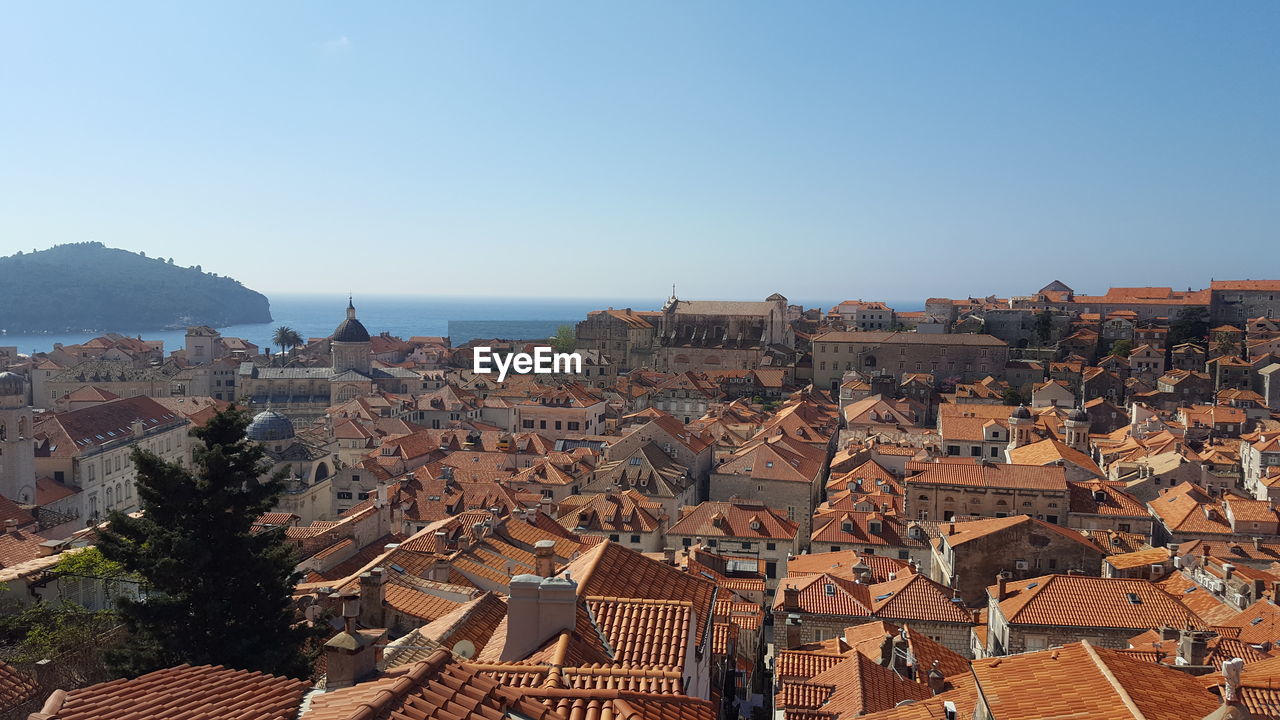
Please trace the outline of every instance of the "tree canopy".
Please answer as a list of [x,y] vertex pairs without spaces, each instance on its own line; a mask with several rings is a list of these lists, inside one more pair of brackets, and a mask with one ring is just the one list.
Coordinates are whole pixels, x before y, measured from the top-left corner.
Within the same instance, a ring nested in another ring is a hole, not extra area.
[[140,449],[133,453],[142,512],[137,518],[113,510],[109,516],[109,529],[100,532],[98,546],[105,559],[142,578],[145,592],[140,600],[119,599],[119,612],[130,635],[121,649],[108,653],[108,661],[117,672],[130,676],[183,663],[212,664],[304,678],[310,672],[302,647],[312,631],[296,623],[289,598],[298,578],[293,550],[284,543],[281,529],[254,534],[252,524],[261,513],[271,510],[283,486],[281,473],[262,480],[269,467],[263,448],[245,438],[248,414],[233,408],[219,413],[191,434],[200,441],[192,469]]

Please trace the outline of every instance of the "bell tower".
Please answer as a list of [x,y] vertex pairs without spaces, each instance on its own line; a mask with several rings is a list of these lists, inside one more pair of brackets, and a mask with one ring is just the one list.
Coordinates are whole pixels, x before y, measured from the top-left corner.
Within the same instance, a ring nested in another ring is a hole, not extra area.
[[34,443],[32,437],[33,412],[27,401],[26,382],[23,376],[10,372],[0,373],[0,494],[20,504],[34,504],[35,500]]

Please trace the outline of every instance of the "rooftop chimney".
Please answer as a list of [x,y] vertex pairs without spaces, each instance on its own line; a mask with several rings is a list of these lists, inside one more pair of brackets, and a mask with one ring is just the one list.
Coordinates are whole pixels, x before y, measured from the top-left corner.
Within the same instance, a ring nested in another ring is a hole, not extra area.
[[447,559],[442,557],[436,559],[429,571],[428,579],[435,582],[448,583],[451,573],[452,567]]
[[936,695],[944,692],[946,683],[944,675],[939,669],[939,661],[934,660],[930,670],[929,671],[927,677],[928,684],[932,693]]
[[359,579],[360,596],[359,611],[359,623],[367,628],[381,628],[386,626],[384,608],[386,575],[383,568],[376,567],[362,574]]
[[543,578],[549,578],[555,576],[555,563],[554,554],[555,542],[548,539],[536,541],[534,549],[535,561],[537,575]]
[[354,593],[343,596],[342,610],[346,628],[329,640],[324,646],[324,657],[326,672],[326,689],[336,689],[351,686],[374,673],[381,654],[381,642],[386,634],[386,629],[358,629],[353,626],[360,613],[360,596]]
[[550,639],[562,632],[572,630],[576,625],[577,583],[567,577],[542,578],[537,575],[523,574],[511,578],[509,589],[507,636],[499,659],[504,662],[523,659]]
[[1210,634],[1204,631],[1188,630],[1181,630],[1179,634],[1178,657],[1180,663],[1189,666],[1205,666],[1208,654],[1208,641]]
[[1010,575],[1008,572],[1002,572],[997,575],[996,585],[997,587],[997,594],[996,599],[998,602],[1004,600],[1007,596],[1007,585]]
[[786,585],[783,590],[783,597],[782,610],[790,612],[799,610],[799,589],[791,585]]

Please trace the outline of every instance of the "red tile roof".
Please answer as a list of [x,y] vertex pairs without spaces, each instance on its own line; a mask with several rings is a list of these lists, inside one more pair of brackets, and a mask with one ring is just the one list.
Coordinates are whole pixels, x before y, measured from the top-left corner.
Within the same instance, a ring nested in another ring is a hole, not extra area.
[[301,680],[215,666],[181,665],[145,674],[136,678],[115,680],[68,692],[59,707],[57,693],[46,702],[45,711],[61,720],[139,720],[143,718],[162,720],[289,720],[294,718],[308,683]]

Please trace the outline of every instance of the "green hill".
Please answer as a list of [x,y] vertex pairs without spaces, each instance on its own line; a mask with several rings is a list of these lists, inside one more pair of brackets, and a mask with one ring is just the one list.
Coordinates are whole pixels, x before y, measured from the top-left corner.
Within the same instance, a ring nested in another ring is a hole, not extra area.
[[271,318],[268,298],[230,278],[205,273],[198,267],[180,267],[168,261],[105,246],[95,241],[54,246],[50,249],[0,258],[0,288],[4,289],[0,307],[0,328],[10,333],[68,332],[104,332],[120,330],[156,330],[197,325],[223,327],[235,324],[269,322]]

